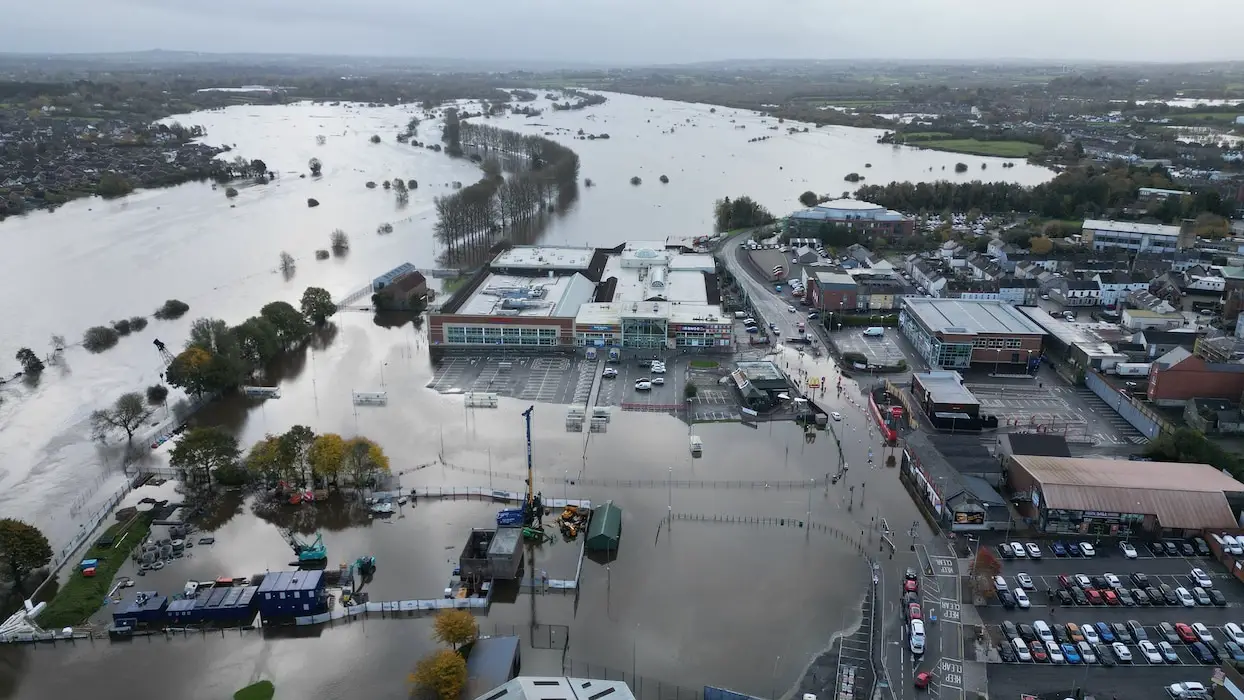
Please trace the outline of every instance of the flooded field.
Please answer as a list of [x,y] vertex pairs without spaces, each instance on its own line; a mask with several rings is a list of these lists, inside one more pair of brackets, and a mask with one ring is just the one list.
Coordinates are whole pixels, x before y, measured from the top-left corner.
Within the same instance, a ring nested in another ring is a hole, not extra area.
[[[99,356],[74,347],[34,385],[13,381],[0,388],[0,510],[43,527],[58,549],[80,529],[86,516],[122,484],[119,447],[90,441],[88,415],[117,396],[156,383],[163,366],[152,339],[180,349],[191,319],[209,315],[237,324],[274,299],[296,302],[305,286],[323,286],[339,298],[400,263],[436,266],[432,198],[479,176],[471,163],[393,141],[414,108],[293,105],[273,108],[241,107],[179,118],[208,127],[208,142],[237,144],[236,154],[263,159],[281,175],[270,185],[244,188],[233,202],[206,183],[140,193],[115,202],[84,201],[0,223],[9,254],[0,260],[0,275],[13,302],[0,307],[10,345],[46,351],[51,333],[77,338],[86,327],[150,311],[166,298],[184,299],[192,308],[179,322],[156,322]],[[858,490],[765,488],[765,481],[821,480],[838,466],[840,452],[827,432],[809,442],[795,425],[697,424],[705,458],[689,458],[686,424],[661,414],[617,412],[606,434],[565,433],[564,406],[537,404],[534,425],[537,480],[547,495],[613,500],[624,509],[623,545],[614,564],[584,563],[581,596],[523,596],[495,605],[482,625],[485,633],[540,624],[569,627],[568,662],[608,667],[691,688],[711,683],[763,695],[791,686],[809,659],[856,616],[868,576],[857,542],[880,516],[909,520],[913,509],[890,472],[863,467],[871,439],[852,386],[835,405],[849,417],[838,427]],[[877,145],[875,132],[832,127],[787,135],[756,114],[619,95],[592,109],[493,120],[499,125],[566,141],[582,156],[582,175],[595,180],[569,211],[552,219],[544,241],[612,246],[625,239],[707,234],[714,198],[748,193],[778,213],[793,209],[802,190],[839,193],[845,172],[865,172],[869,180],[954,178],[955,155]],[[266,381],[281,387],[282,398],[264,402],[234,397],[209,405],[195,420],[232,429],[243,446],[301,423],[316,431],[368,436],[383,446],[404,486],[523,486],[523,401],[503,399],[500,408],[467,411],[459,397],[434,392],[424,330],[416,323],[379,321],[366,312],[342,312],[316,344],[273,367]],[[411,665],[429,645],[426,620],[372,620],[294,640],[265,640],[260,635],[58,648],[0,648],[0,697],[62,697],[88,686],[107,696],[217,698],[260,676],[299,697],[397,696]],[[298,517],[323,530],[332,564],[373,553],[381,565],[371,591],[374,600],[439,597],[469,527],[490,525],[496,506],[473,501],[421,501],[379,523],[339,510],[257,514],[240,499],[213,530],[219,542],[149,579],[167,593],[187,580],[285,568],[291,556],[277,526]],[[577,547],[557,542],[536,553],[536,564],[555,578],[572,576]],[[363,183],[401,176],[421,183],[405,207]],[[317,263],[312,255],[338,226],[352,236],[348,255]],[[810,519],[818,529],[720,523],[713,519],[747,517]],[[1048,179],[1050,172],[1022,164],[983,171],[1030,184]],[[781,362],[832,377],[833,365],[782,351]],[[387,391],[388,406],[354,407],[349,397],[353,391]],[[532,653],[529,672],[560,672],[562,655]],[[669,481],[755,481],[749,488],[671,487]],[[312,155],[324,161],[323,179],[298,178]],[[281,250],[298,258],[291,280],[275,270]],[[167,464],[166,446],[142,457],[151,467]],[[419,139],[437,141],[438,124],[424,123]],[[576,140],[579,130],[611,138]]]

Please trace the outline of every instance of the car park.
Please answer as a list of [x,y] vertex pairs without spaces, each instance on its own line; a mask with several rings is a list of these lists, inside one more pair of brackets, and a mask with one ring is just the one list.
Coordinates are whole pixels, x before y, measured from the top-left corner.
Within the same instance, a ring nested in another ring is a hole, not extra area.
[[1126,645],[1120,642],[1116,642],[1111,645],[1113,653],[1117,661],[1121,664],[1132,662],[1132,654]]
[[1191,570],[1189,577],[1194,586],[1206,589],[1214,587],[1212,581],[1203,569],[1199,568],[1195,568]]
[[1085,664],[1094,664],[1098,663],[1097,657],[1092,645],[1085,641],[1082,641],[1077,643],[1076,647],[1079,655]]
[[1164,660],[1168,663],[1175,664],[1180,663],[1180,659],[1177,653],[1169,641],[1160,641],[1157,646]]
[[1126,558],[1131,559],[1137,559],[1138,554],[1134,546],[1126,542],[1120,542],[1120,549]]
[[1082,662],[1078,649],[1075,644],[1066,643],[1059,646],[1062,654],[1068,664],[1078,664]]
[[1067,662],[1062,652],[1062,648],[1057,643],[1051,642],[1046,642],[1047,651],[1051,663],[1056,664],[1062,664]]
[[1034,559],[1042,559],[1042,552],[1039,546],[1035,543],[1030,542],[1025,544],[1025,547],[1029,556]]
[[1109,646],[1105,644],[1098,644],[1093,647],[1099,662],[1104,666],[1109,667],[1114,667],[1117,663],[1113,653],[1113,649]]
[[1138,646],[1142,654],[1150,664],[1162,664],[1166,662],[1155,645],[1149,641],[1145,640],[1138,643]]
[[1035,586],[1031,577],[1026,573],[1020,573],[1016,575],[1016,579],[1020,587],[1027,590],[1035,590]]

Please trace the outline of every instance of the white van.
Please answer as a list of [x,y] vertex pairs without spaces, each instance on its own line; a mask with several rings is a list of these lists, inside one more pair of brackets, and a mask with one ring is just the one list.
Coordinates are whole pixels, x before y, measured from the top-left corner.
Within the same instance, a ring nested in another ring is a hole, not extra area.
[[912,620],[910,624],[910,630],[909,645],[912,653],[918,655],[923,654],[925,650],[925,633],[923,621],[919,620]]
[[1038,637],[1044,642],[1050,643],[1054,642],[1054,637],[1051,629],[1045,621],[1041,620],[1033,622],[1032,626]]
[[1026,643],[1021,639],[1017,637],[1011,640],[1011,644],[1019,661],[1028,662],[1032,661],[1030,650]]
[[1237,538],[1231,535],[1225,534],[1222,537],[1228,551],[1231,555],[1236,556],[1244,555],[1244,544]]
[[883,327],[869,327],[861,334],[865,337],[879,337],[884,335],[885,331]]

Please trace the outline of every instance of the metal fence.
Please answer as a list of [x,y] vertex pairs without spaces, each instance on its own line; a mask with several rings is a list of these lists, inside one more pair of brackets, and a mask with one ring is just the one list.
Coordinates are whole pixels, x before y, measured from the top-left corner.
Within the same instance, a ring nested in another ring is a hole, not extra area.
[[82,545],[93,536],[102,523],[108,518],[114,508],[132,490],[128,482],[111,495],[106,502],[86,517],[71,540],[67,543],[54,555],[49,564],[49,576],[31,595],[32,600],[38,593],[40,589],[49,582],[55,580],[62,567],[69,561],[75,558],[75,554]]
[[568,648],[569,642],[569,626],[563,625],[538,624],[532,625],[518,625],[496,624],[493,629],[496,636],[515,636],[525,641],[532,649],[551,650],[564,650]]
[[704,689],[681,686],[636,674],[633,669],[630,673],[602,665],[568,659],[563,662],[563,674],[569,677],[627,682],[636,700],[703,700]]

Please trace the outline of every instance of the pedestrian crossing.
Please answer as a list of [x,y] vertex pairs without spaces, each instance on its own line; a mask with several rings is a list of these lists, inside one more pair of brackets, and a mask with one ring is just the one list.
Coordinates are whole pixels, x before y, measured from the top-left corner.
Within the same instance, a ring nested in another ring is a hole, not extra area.
[[1077,387],[1076,394],[1091,410],[1094,417],[1107,424],[1114,429],[1122,441],[1138,445],[1146,444],[1149,440],[1127,421],[1111,406],[1091,390],[1084,387]]

